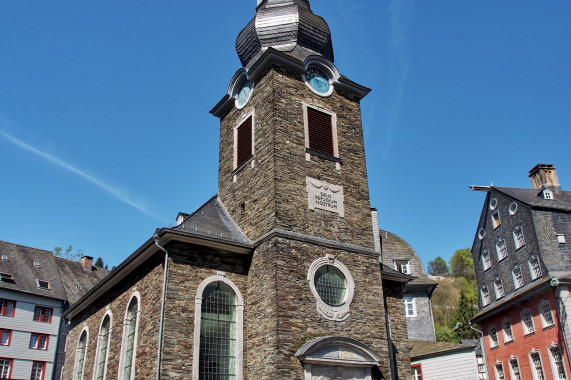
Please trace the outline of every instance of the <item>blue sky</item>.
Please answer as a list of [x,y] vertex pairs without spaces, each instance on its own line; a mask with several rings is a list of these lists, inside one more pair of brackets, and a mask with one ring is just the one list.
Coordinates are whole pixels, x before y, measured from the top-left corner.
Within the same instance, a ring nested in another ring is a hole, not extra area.
[[[153,234],[155,228],[174,224],[177,212],[192,212],[217,192],[218,120],[207,112],[222,98],[235,71],[241,67],[233,45],[238,33],[254,15],[256,1],[108,1],[86,2],[49,0],[0,2],[0,240],[46,249],[70,245],[86,254],[101,257],[111,266],[117,265]],[[508,0],[504,1],[410,0],[312,0],[312,11],[326,19],[332,32],[336,66],[343,75],[373,90],[362,102],[371,205],[380,211],[380,227],[404,237],[426,263],[438,255],[448,260],[456,249],[471,247],[485,194],[470,191],[470,184],[531,187],[526,173],[537,163],[555,163],[563,190],[571,190],[571,3],[567,1]]]

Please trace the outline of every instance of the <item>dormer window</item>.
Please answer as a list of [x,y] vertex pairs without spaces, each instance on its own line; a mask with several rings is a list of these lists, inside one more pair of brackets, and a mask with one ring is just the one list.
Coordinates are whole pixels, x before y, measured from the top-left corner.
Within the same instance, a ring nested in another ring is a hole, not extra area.
[[544,199],[548,200],[552,200],[553,198],[553,194],[552,190],[548,189],[544,189],[543,191],[543,195]]
[[50,290],[50,286],[49,281],[41,280],[35,280],[37,281],[37,285],[39,289],[48,290]]
[[563,234],[556,234],[557,240],[558,243],[561,244],[565,244],[566,242],[565,235]]
[[514,228],[513,233],[514,242],[516,249],[518,249],[525,245],[525,240],[523,230],[521,226],[518,226]]
[[0,281],[10,283],[15,283],[15,281],[12,274],[4,273],[0,273]]
[[1,258],[3,260],[8,260],[8,256],[6,255],[2,255]]
[[402,261],[394,261],[395,269],[401,273],[406,274],[411,274],[410,265],[410,261],[400,260]]
[[41,264],[37,261],[34,261],[33,263],[34,267],[39,267],[40,265]]

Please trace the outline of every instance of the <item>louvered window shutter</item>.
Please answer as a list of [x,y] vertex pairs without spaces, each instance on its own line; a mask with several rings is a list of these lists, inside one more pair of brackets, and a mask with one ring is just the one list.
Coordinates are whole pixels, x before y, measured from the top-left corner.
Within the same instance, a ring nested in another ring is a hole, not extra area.
[[308,123],[309,149],[328,155],[334,156],[333,137],[332,120],[332,116],[308,107],[307,109]]
[[252,156],[252,117],[250,116],[238,127],[237,132],[237,167],[239,167]]

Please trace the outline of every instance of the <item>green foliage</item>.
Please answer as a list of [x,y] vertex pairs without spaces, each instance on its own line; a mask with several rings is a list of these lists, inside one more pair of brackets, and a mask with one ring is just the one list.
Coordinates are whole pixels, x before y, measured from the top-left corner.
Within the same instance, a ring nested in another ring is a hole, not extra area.
[[442,257],[438,256],[433,260],[428,263],[428,270],[429,274],[446,274],[450,271],[446,262]]
[[460,328],[455,331],[455,335],[460,339],[470,339],[474,338],[475,331],[470,328],[467,324],[470,319],[476,315],[477,309],[474,305],[473,299],[471,301],[463,289],[460,294],[460,298],[457,311],[454,317],[455,326],[461,326],[466,325],[466,326]]
[[473,260],[471,251],[467,248],[456,251],[450,260],[450,266],[451,272],[454,276],[459,277],[463,277],[469,280],[475,280],[475,274]]
[[95,262],[94,265],[95,267],[104,268],[104,263],[102,257],[98,257]]
[[72,260],[76,260],[82,257],[83,255],[81,249],[77,250],[76,253],[72,252],[73,248],[70,244],[63,252],[61,247],[54,247],[53,252],[54,256],[59,257],[60,257]]

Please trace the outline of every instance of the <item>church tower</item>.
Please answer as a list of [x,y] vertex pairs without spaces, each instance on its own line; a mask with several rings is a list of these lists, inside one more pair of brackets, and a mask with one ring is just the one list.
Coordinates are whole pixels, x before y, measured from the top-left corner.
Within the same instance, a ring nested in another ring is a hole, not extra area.
[[325,21],[313,13],[307,0],[258,0],[255,16],[237,36],[236,49],[243,67],[236,72],[225,95],[211,111],[220,121],[219,198],[234,222],[255,247],[249,272],[244,314],[244,375],[251,379],[370,379],[390,376],[391,368],[379,254],[375,247],[369,195],[360,108],[360,101],[370,90],[342,76],[335,66],[330,29]]

